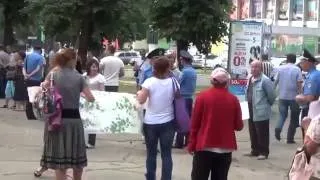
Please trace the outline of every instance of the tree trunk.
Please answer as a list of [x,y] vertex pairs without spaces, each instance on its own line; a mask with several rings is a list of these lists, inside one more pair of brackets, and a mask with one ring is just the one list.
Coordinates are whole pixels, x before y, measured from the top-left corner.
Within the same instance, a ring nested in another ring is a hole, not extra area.
[[81,23],[81,28],[79,38],[79,42],[78,57],[81,63],[82,69],[84,69],[86,65],[87,57],[87,53],[89,45],[92,40],[93,29],[94,23],[92,19],[93,15],[93,14],[92,10],[88,13],[87,18],[84,18]]
[[13,25],[12,18],[13,20],[13,13],[11,7],[8,5],[4,7],[4,24],[3,39],[3,43],[6,47],[8,45],[13,45],[14,43]]
[[177,54],[178,66],[180,70],[183,68],[180,60],[180,51],[183,50],[184,50],[188,51],[188,42],[181,40],[177,40]]

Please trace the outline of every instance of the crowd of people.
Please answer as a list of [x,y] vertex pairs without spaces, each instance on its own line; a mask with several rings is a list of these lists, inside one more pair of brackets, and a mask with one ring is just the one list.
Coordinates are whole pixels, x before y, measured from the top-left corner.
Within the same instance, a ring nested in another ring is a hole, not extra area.
[[[176,64],[176,54],[165,55],[165,49],[158,48],[142,57],[141,61],[136,62],[134,68],[137,85],[137,101],[145,107],[142,132],[146,146],[146,172],[145,176],[147,180],[156,180],[158,146],[159,144],[162,162],[162,180],[171,180],[173,167],[172,154],[172,148],[182,149],[186,148],[193,157],[192,171],[191,176],[192,180],[207,180],[211,174],[211,179],[220,180],[226,180],[231,163],[232,152],[237,151],[237,143],[235,131],[241,131],[244,127],[239,99],[228,91],[229,82],[231,77],[227,70],[219,67],[213,70],[210,76],[211,87],[202,91],[195,97],[197,76],[196,70],[192,66],[193,57],[186,51],[180,51],[181,72]],[[124,64],[120,58],[114,56],[115,49],[111,44],[107,49],[107,55],[101,59],[89,58],[83,75],[76,70],[78,62],[75,50],[68,48],[51,52],[49,64],[41,54],[41,47],[35,46],[33,52],[28,54],[22,51],[10,52],[0,45],[0,95],[7,100],[2,108],[9,108],[19,111],[24,110],[28,119],[36,119],[32,105],[28,100],[27,88],[33,86],[49,87],[51,80],[49,76],[44,76],[45,65],[51,64],[49,70],[55,87],[59,90],[63,100],[63,106],[61,118],[64,126],[57,132],[51,132],[48,128],[50,123],[45,121],[44,144],[43,153],[41,157],[41,167],[35,171],[35,176],[39,177],[48,169],[55,169],[57,180],[64,180],[66,176],[66,170],[72,167],[74,180],[81,180],[83,168],[87,165],[86,149],[96,147],[96,134],[87,134],[83,127],[79,111],[79,99],[81,95],[90,102],[96,100],[90,91],[94,90],[99,91],[118,92],[120,78],[124,76]],[[299,67],[295,64],[297,58],[295,54],[288,54],[286,64],[279,67],[276,74],[270,78],[270,68],[265,72],[267,66],[265,61],[255,59],[250,63],[251,71],[248,77],[246,92],[246,99],[248,103],[249,115],[248,125],[251,145],[251,152],[243,155],[262,160],[268,159],[270,153],[269,144],[270,139],[269,130],[273,104],[276,98],[276,88],[279,92],[279,120],[274,131],[276,140],[281,140],[281,133],[290,109],[291,113],[286,142],[290,144],[296,143],[295,139],[296,129],[301,126],[306,151],[311,157],[311,163],[317,171],[320,160],[318,148],[320,136],[318,131],[320,119],[309,116],[309,105],[318,100],[320,93],[320,72],[315,69],[317,60],[305,49],[300,60]],[[176,110],[173,106],[177,93],[183,97],[186,110],[191,120],[189,132],[178,132],[175,117]],[[320,174],[314,173],[312,179],[320,179]],[[303,72],[308,73],[303,78]],[[14,104],[9,106],[12,99]]]
[[[320,160],[319,155],[319,124],[320,120],[318,115],[320,115],[319,106],[314,105],[318,103],[320,94],[320,72],[316,70],[316,66],[319,62],[309,51],[305,49],[299,58],[300,62],[296,65],[297,58],[295,54],[287,54],[286,59],[286,63],[275,70],[274,80],[263,73],[266,67],[265,62],[254,60],[251,64],[251,74],[248,79],[248,83],[246,96],[249,106],[250,117],[249,121],[249,130],[251,145],[251,152],[246,156],[256,157],[260,160],[267,159],[269,154],[269,121],[272,113],[271,107],[275,101],[277,88],[278,92],[278,98],[279,118],[274,131],[275,137],[279,142],[281,139],[281,133],[285,122],[288,116],[288,112],[290,108],[290,120],[286,137],[286,144],[296,144],[295,137],[297,127],[301,127],[303,142],[303,151],[307,157],[311,159],[309,164],[309,160],[305,160],[305,164],[301,165],[301,159],[297,156],[294,157],[293,165],[289,175],[289,179],[299,177],[304,180],[315,180],[320,179],[319,168],[319,164]],[[311,168],[313,173],[310,173],[310,177],[307,176],[307,166]],[[312,112],[308,107],[313,106]]]

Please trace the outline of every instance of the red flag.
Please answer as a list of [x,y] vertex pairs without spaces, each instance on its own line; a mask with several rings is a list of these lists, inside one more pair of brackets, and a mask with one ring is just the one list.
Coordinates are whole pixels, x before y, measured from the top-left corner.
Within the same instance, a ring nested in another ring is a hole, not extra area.
[[118,50],[120,49],[118,40],[117,37],[114,43],[115,49]]

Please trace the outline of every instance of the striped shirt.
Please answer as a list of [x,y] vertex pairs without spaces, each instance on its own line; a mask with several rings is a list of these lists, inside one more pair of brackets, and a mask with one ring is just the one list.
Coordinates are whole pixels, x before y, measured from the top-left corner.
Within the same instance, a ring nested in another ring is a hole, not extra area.
[[272,78],[274,74],[273,75],[274,68],[273,64],[269,62],[266,62],[266,61],[262,63],[263,68],[262,70],[265,75],[271,79]]

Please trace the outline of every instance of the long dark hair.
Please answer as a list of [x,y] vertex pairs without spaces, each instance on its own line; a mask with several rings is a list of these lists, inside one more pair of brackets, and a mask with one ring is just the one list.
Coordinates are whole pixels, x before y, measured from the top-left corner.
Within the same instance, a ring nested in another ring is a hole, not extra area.
[[94,63],[98,68],[98,72],[99,70],[99,65],[98,61],[97,61],[93,59],[92,59],[87,63],[86,70],[88,77],[91,73],[91,67]]

